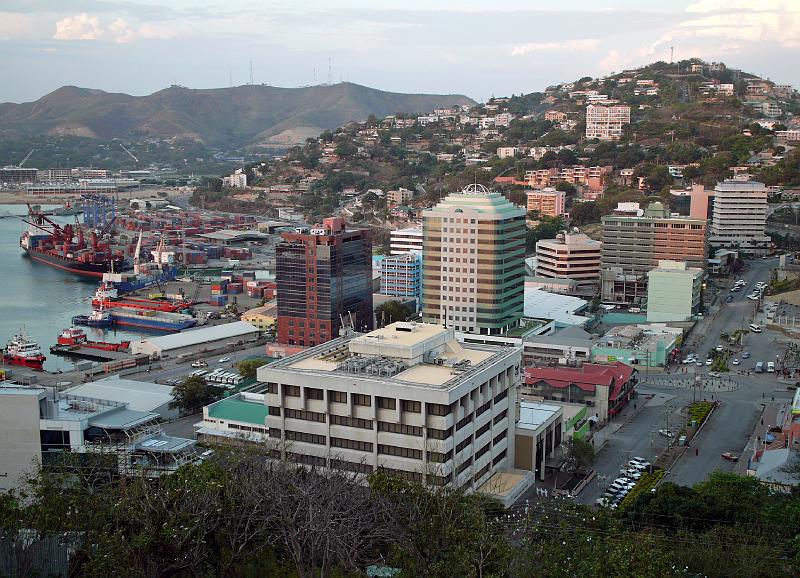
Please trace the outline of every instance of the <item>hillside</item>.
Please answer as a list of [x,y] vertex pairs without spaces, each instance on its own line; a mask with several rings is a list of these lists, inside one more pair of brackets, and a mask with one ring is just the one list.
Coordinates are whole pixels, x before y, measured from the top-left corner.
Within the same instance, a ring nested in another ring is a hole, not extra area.
[[474,104],[472,100],[461,95],[402,94],[382,91],[350,83],[293,88],[252,85],[215,89],[190,89],[176,86],[142,97],[71,86],[62,87],[34,102],[18,104],[0,103],[0,140],[46,136],[78,136],[103,139],[124,138],[188,139],[202,141],[206,146],[237,147],[258,144],[291,144],[353,121],[365,120],[371,115],[382,117],[399,111],[424,112],[443,107]]

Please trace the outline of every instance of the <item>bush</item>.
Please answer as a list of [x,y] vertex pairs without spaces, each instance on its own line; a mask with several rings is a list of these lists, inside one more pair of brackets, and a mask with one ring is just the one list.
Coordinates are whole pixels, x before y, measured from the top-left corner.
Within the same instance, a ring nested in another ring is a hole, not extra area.
[[688,412],[690,418],[696,422],[698,427],[706,420],[713,407],[713,403],[706,401],[700,401],[689,405]]
[[656,485],[665,475],[665,471],[661,469],[657,469],[651,474],[645,474],[637,481],[635,485],[622,501],[619,506],[619,511],[621,511],[633,504],[637,497],[653,489]]

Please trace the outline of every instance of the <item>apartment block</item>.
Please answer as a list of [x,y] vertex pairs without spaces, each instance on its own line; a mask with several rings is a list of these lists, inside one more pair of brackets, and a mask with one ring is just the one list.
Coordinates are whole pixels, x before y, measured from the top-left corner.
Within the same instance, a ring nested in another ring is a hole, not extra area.
[[710,246],[716,248],[733,249],[755,255],[765,255],[769,253],[771,245],[771,238],[765,234],[768,190],[762,182],[726,180],[717,184],[714,190],[714,202],[709,239]]
[[307,346],[323,343],[337,336],[344,317],[358,329],[372,328],[372,292],[371,233],[365,229],[346,229],[344,221],[338,217],[324,219],[322,224],[308,229],[299,228],[296,232],[283,234],[282,239],[276,246],[276,273],[278,316],[278,341],[285,344]]
[[412,201],[414,195],[413,191],[403,188],[396,190],[391,190],[386,193],[386,197],[388,205],[391,206],[405,205]]
[[550,110],[544,113],[544,120],[546,121],[559,122],[564,122],[567,118],[567,113],[555,110]]
[[603,227],[601,273],[601,294],[603,302],[616,303],[643,303],[647,295],[647,274],[663,260],[686,261],[690,267],[704,268],[707,255],[706,220],[674,216],[659,202],[650,204],[641,215],[607,215],[602,218]]
[[415,300],[418,310],[421,302],[422,276],[422,258],[420,253],[415,252],[398,255],[390,255],[381,260],[381,294],[399,297],[411,298]]
[[482,185],[474,184],[457,193],[451,194],[434,207],[424,212],[423,285],[423,317],[427,322],[440,323],[464,332],[483,334],[497,334],[518,325],[523,312],[525,238],[526,232],[525,219],[526,211],[506,199],[502,194],[490,191]]
[[582,165],[576,165],[559,168],[531,170],[525,172],[525,179],[530,186],[539,188],[544,187],[553,186],[559,182],[567,182],[572,184],[585,185],[593,189],[598,187],[602,187],[607,176],[611,174],[612,170],[612,166],[596,166],[586,167]]
[[390,251],[391,255],[398,255],[414,251],[422,253],[423,247],[423,232],[422,228],[407,228],[390,231]]
[[690,320],[700,310],[701,289],[703,274],[703,269],[687,267],[685,262],[662,260],[657,267],[648,273],[647,322],[680,322]]
[[258,369],[258,380],[266,384],[267,431],[281,457],[304,464],[365,473],[381,470],[408,479],[434,485],[448,484],[469,489],[477,488],[495,472],[513,466],[517,387],[521,379],[521,348],[461,344],[455,339],[453,329],[431,324],[399,322],[365,334],[352,333]]
[[544,189],[526,191],[527,207],[527,212],[535,212],[542,216],[554,217],[565,214],[566,204],[566,193],[552,188],[546,188]]
[[601,106],[589,104],[586,109],[586,138],[591,139],[596,138],[602,140],[618,140],[622,135],[624,125],[630,124],[631,116],[631,108],[628,106]]
[[563,232],[557,235],[555,239],[541,240],[536,243],[536,276],[553,279],[568,279],[576,282],[575,289],[577,293],[595,295],[599,293],[602,249],[602,243],[594,240],[583,234]]

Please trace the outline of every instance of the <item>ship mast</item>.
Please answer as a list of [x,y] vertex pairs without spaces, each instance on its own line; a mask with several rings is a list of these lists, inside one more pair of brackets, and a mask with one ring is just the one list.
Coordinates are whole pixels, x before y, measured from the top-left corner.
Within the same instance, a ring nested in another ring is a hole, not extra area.
[[138,276],[139,274],[140,253],[142,240],[142,235],[143,231],[141,229],[140,232],[135,252],[134,257],[134,274]]

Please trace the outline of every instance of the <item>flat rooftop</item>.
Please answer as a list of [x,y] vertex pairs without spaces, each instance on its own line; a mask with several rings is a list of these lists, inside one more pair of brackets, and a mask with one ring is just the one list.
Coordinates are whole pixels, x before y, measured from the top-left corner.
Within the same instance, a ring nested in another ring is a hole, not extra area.
[[354,334],[339,338],[264,366],[265,371],[270,369],[345,375],[402,384],[441,388],[454,386],[494,359],[499,360],[513,352],[515,348],[472,344],[464,345],[456,340],[452,329],[432,324],[399,322],[365,334]]
[[533,431],[537,430],[559,414],[563,409],[557,405],[537,402],[520,401],[520,417],[516,427],[519,429],[524,429]]

